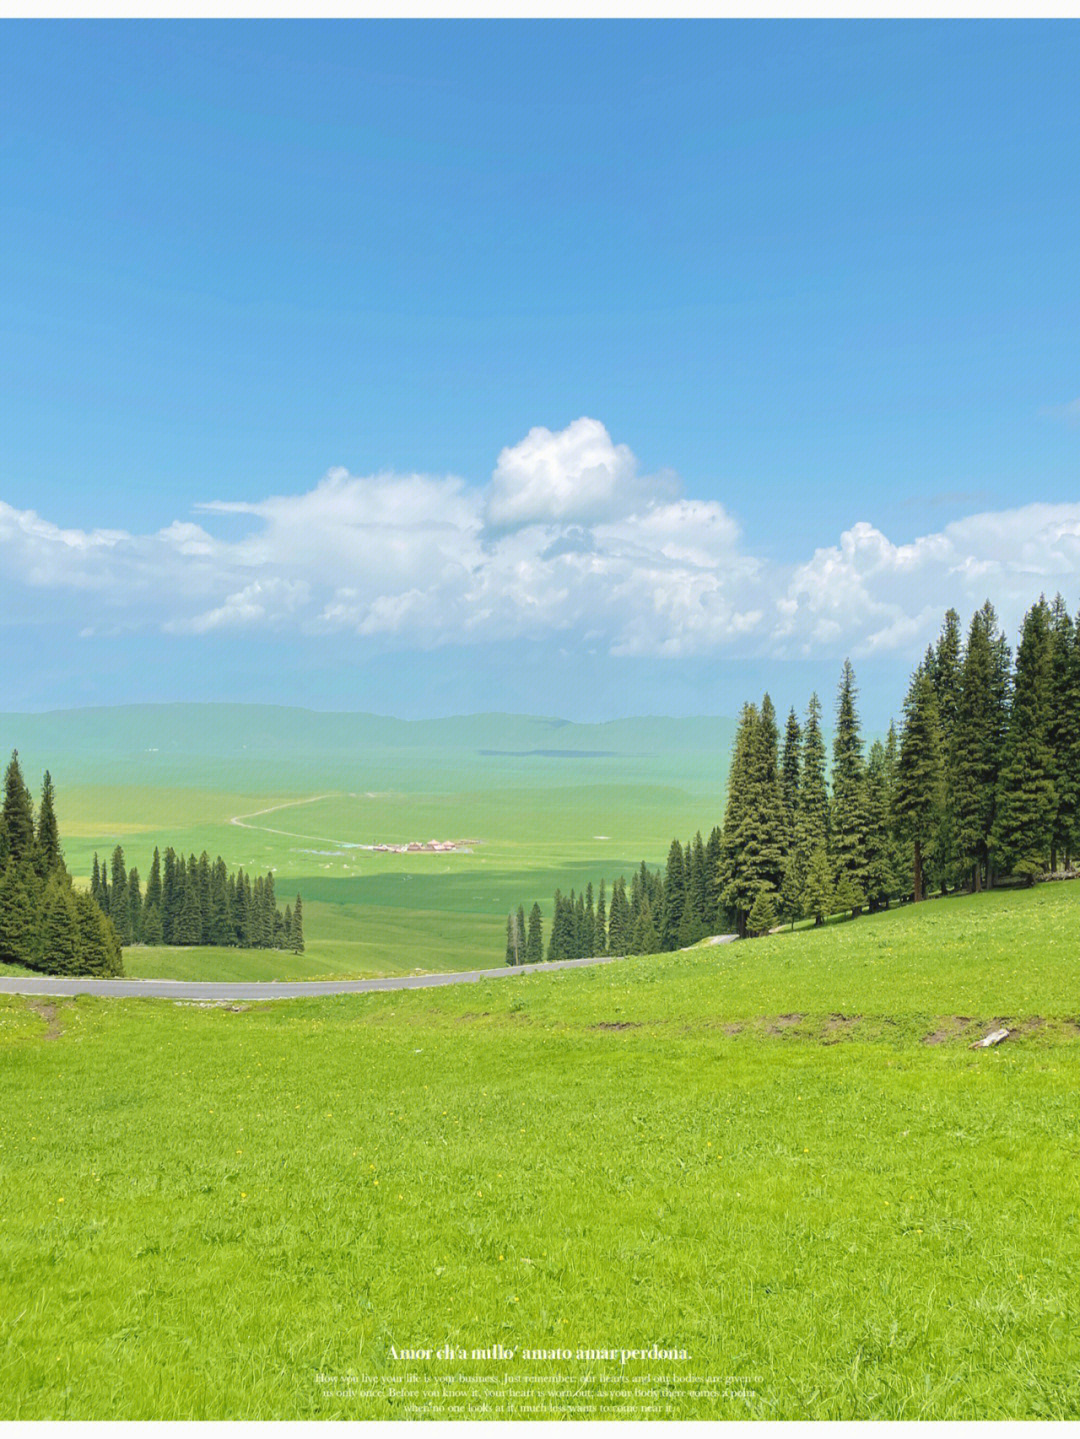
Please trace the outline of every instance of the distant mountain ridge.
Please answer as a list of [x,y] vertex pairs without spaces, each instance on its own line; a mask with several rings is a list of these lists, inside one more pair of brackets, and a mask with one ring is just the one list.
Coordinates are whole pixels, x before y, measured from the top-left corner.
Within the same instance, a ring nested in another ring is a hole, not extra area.
[[94,707],[41,712],[0,714],[0,735],[21,733],[37,744],[53,744],[68,752],[180,748],[196,753],[224,754],[258,747],[351,748],[360,742],[396,749],[413,746],[496,750],[503,753],[550,749],[624,753],[631,747],[676,741],[680,748],[706,748],[734,732],[734,721],[726,717],[638,717],[586,724],[556,718],[492,713],[419,720],[405,720],[361,712],[318,711],[286,706],[178,702],[173,704]]
[[284,706],[182,703],[0,714],[0,756],[17,747],[29,776],[48,765],[58,777],[66,771],[69,782],[183,783],[186,763],[193,760],[201,782],[234,774],[247,780],[254,769],[275,772],[291,783],[322,761],[408,763],[430,754],[452,768],[460,762],[475,776],[477,768],[496,770],[510,766],[558,768],[562,760],[589,760],[599,771],[623,761],[665,767],[678,759],[682,768],[696,756],[708,763],[720,758],[725,769],[736,722],[726,717],[671,718],[651,716],[582,725],[556,718],[487,713],[408,721],[375,714],[309,710]]

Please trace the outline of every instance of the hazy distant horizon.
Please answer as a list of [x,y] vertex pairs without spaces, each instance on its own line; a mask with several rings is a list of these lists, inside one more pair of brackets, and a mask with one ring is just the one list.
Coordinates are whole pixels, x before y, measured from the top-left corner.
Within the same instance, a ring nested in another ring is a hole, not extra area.
[[[793,706],[801,716],[811,693],[817,691],[828,720],[832,713],[842,662],[831,659],[770,665],[767,661],[685,664],[657,674],[647,665],[600,655],[585,663],[573,657],[507,647],[502,675],[498,664],[476,669],[461,665],[460,655],[449,649],[403,670],[401,656],[388,655],[362,666],[328,666],[312,671],[297,666],[273,683],[252,672],[230,691],[225,687],[236,670],[229,663],[208,668],[192,653],[189,665],[176,666],[172,653],[126,677],[125,692],[118,693],[116,671],[76,670],[62,666],[31,672],[25,686],[16,672],[6,682],[2,713],[34,715],[84,709],[183,704],[280,706],[323,713],[371,715],[410,722],[491,714],[545,717],[575,724],[599,724],[634,718],[735,718],[746,701],[758,702],[767,691],[781,715]],[[899,719],[908,677],[908,670],[891,659],[855,662],[860,714],[866,727],[884,730],[892,718]],[[547,674],[547,683],[534,687],[529,673],[536,666]],[[488,671],[497,675],[495,682],[484,681]]]

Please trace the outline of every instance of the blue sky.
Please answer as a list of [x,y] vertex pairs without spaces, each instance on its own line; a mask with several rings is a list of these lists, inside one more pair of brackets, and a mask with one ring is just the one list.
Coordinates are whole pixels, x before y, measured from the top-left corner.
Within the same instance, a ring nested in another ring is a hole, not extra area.
[[766,684],[784,704],[833,688],[843,655],[854,655],[871,722],[898,707],[909,667],[953,602],[965,616],[989,594],[1011,628],[1040,589],[1080,590],[1080,206],[1079,29],[1073,22],[722,23],[7,22],[0,54],[0,561],[5,709],[180,698],[275,700],[410,714],[501,708],[599,718],[628,713],[730,711]]

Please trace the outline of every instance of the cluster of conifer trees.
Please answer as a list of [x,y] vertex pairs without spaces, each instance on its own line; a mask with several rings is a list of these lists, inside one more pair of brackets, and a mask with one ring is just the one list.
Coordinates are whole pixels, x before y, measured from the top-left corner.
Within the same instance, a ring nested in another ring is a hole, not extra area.
[[197,860],[193,853],[186,859],[169,846],[162,857],[156,847],[144,891],[136,867],[127,872],[123,848],[117,845],[107,866],[94,853],[90,893],[101,911],[110,918],[122,944],[193,946],[208,945],[231,947],[284,949],[299,953],[304,950],[302,896],[282,912],[277,907],[273,872],[251,880],[242,869],[231,874],[220,855],[212,864],[205,850]]
[[[980,889],[1010,875],[1026,881],[1069,870],[1080,845],[1080,615],[1074,622],[1060,594],[1049,604],[1042,596],[1024,617],[1015,663],[989,600],[972,618],[965,640],[956,610],[947,611],[940,635],[911,676],[899,733],[895,724],[863,754],[853,668],[845,661],[838,692],[831,767],[827,762],[820,701],[812,694],[803,722],[791,710],[781,744],[772,699],[743,706],[735,738],[723,825],[684,846],[673,840],[664,876],[640,866],[628,898],[624,881],[616,882],[607,914],[603,883],[595,910],[591,884],[583,895],[556,896],[548,958],[665,951],[683,947],[718,929],[744,936],[764,933],[781,922],[887,907],[893,900],[921,901],[931,890]],[[541,957],[542,918],[534,904],[526,933],[523,907],[507,918],[507,963],[533,962]]]
[[790,713],[781,752],[771,701],[744,707],[736,737],[722,836],[720,904],[739,935],[764,933],[778,922],[886,907],[894,900],[922,901],[931,890],[980,889],[1010,875],[1028,883],[1068,865],[1080,841],[1080,634],[1060,595],[1049,605],[1042,596],[1026,613],[1014,662],[989,601],[972,617],[965,641],[956,610],[947,611],[940,635],[911,675],[900,732],[891,724],[885,742],[875,741],[864,759],[851,665],[845,662],[839,690],[829,785],[817,698],[812,696],[804,726]]
[[53,783],[46,770],[37,816],[15,752],[6,770],[0,826],[0,961],[15,963],[44,973],[111,977],[123,974],[120,940],[112,924],[86,892],[75,890],[63,859],[55,811]]
[[[555,891],[552,925],[546,958],[550,960],[607,955],[645,954],[685,947],[697,942],[711,932],[706,916],[716,916],[719,899],[717,879],[721,832],[716,826],[706,844],[699,831],[684,847],[677,839],[671,843],[666,873],[649,869],[643,861],[628,884],[624,876],[614,881],[609,903],[604,879],[597,894],[590,882],[582,893]],[[524,907],[508,915],[506,964],[534,963],[543,959],[543,924],[540,906],[534,903],[526,925]]]

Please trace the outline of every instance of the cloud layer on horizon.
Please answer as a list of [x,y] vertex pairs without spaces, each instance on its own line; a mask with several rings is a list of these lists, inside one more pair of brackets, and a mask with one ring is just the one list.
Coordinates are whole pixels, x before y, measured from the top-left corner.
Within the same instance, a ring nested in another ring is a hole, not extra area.
[[[1080,504],[1038,504],[970,516],[902,545],[862,520],[798,564],[781,567],[756,556],[722,503],[685,497],[674,475],[642,475],[635,455],[595,420],[581,418],[559,433],[539,427],[500,453],[489,485],[474,486],[459,478],[392,474],[358,477],[336,468],[306,493],[270,497],[259,502],[210,501],[198,507],[200,522],[180,518],[153,534],[69,529],[0,501],[0,559],[8,624],[41,620],[45,594],[49,615],[76,623],[85,634],[145,630],[209,636],[224,632],[349,633],[404,647],[552,636],[619,655],[674,657],[716,653],[783,656],[918,654],[950,604],[967,614],[990,596],[1010,632],[1039,591],[1071,593],[1080,570]],[[238,540],[214,534],[215,516],[246,517],[249,526]]]

